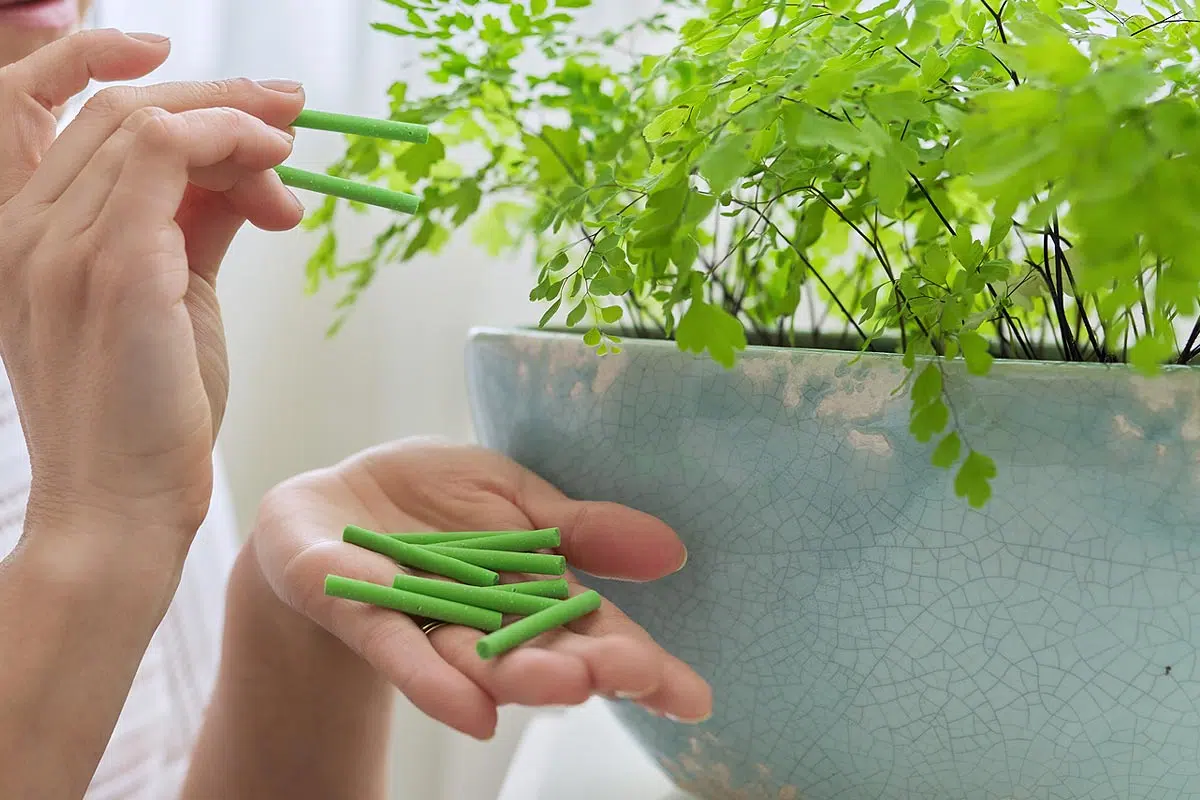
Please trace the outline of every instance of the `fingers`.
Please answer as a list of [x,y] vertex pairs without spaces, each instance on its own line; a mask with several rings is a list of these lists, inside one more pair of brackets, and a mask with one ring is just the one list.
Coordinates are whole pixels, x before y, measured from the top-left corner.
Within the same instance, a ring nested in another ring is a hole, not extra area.
[[[175,115],[152,107],[135,113],[96,155],[54,208],[54,214],[62,218],[62,226],[95,227],[113,248],[131,247],[130,242],[153,242],[153,236],[130,237],[129,220],[137,220],[142,233],[172,223],[194,173],[221,163],[235,167],[244,175],[256,174],[282,162],[291,151],[290,136],[247,114],[231,109],[204,109]],[[278,208],[281,200],[264,199],[264,208]],[[222,191],[234,188],[226,183],[204,187]],[[266,183],[265,188],[280,191],[283,187]]]
[[192,271],[211,285],[215,284],[218,269],[237,233],[247,220],[260,229],[271,231],[288,230],[298,225],[303,216],[303,208],[273,171],[248,174],[236,182],[231,190],[220,192],[201,188],[193,183],[187,190],[176,216],[176,222],[184,234],[187,258]]
[[[258,228],[267,231],[278,231],[291,230],[303,220],[304,206],[283,183],[278,174],[271,170],[247,174],[239,168],[230,188],[225,190],[217,188],[226,185],[228,178],[219,171],[231,169],[229,164],[214,168],[214,174],[194,177],[193,183],[207,188],[213,192],[220,192],[232,211]],[[211,265],[213,273],[220,259]]]
[[173,114],[208,108],[232,108],[258,118],[274,128],[285,129],[296,119],[304,104],[304,96],[299,84],[270,82],[261,84],[244,78],[226,81],[166,83],[148,87],[116,87],[103,90],[90,100],[78,116],[50,148],[42,166],[30,182],[25,194],[32,203],[50,203],[59,197],[84,169],[93,155],[134,115],[145,108],[158,108]]
[[615,503],[575,501],[567,497],[548,483],[531,473],[523,472],[516,503],[537,527],[560,527],[562,534],[561,553],[566,556],[572,567],[597,576],[638,581],[656,580],[676,572],[684,566],[687,556],[685,547],[673,530],[655,517]]
[[453,626],[437,629],[430,637],[438,654],[490,695],[497,705],[551,706],[578,705],[594,695],[633,699],[651,712],[681,722],[700,722],[711,716],[713,694],[707,683],[688,666],[655,643],[640,627],[607,601],[598,612],[572,625],[570,630],[562,629],[545,634],[494,660],[483,661],[474,649],[481,633]]
[[493,660],[482,661],[474,649],[480,633],[449,625],[436,630],[430,637],[437,652],[451,665],[488,693],[496,705],[520,705],[532,707],[577,705],[596,695],[634,700],[651,712],[677,721],[695,723],[709,718],[712,708],[711,688],[695,673],[646,637],[617,634],[595,637],[568,631],[556,631]]
[[[593,682],[586,662],[572,654],[530,643],[500,659],[485,661],[476,653],[475,644],[482,634],[461,627],[450,626],[437,629],[430,637],[435,648],[450,665],[461,672],[488,693],[497,705],[517,704],[531,707],[577,705],[587,700],[593,694]],[[559,633],[546,638],[555,641]]]
[[649,634],[612,603],[606,600],[598,611],[571,624],[571,630],[591,640],[600,640],[621,637],[638,642],[650,651],[657,653],[661,669],[660,679],[657,685],[644,690],[632,689],[638,702],[652,712],[677,721],[691,723],[703,721],[711,717],[713,701],[711,688],[705,680],[683,661],[672,655],[655,642]]
[[[21,61],[0,70],[0,107],[14,110],[3,123],[7,128],[0,140],[7,143],[4,152],[0,153],[0,203],[7,201],[24,186],[36,169],[54,134],[52,111],[86,88],[90,81],[130,80],[144,76],[162,64],[171,50],[167,40],[147,34],[126,34],[113,30],[93,30],[67,37],[40,49]],[[45,118],[31,124],[28,116],[31,112]]]

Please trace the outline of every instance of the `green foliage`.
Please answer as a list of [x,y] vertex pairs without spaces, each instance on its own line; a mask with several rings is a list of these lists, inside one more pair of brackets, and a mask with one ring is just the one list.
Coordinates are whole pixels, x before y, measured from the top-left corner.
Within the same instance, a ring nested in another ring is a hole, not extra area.
[[957,470],[955,491],[977,506],[987,501],[996,465],[966,442],[943,384],[943,361],[962,358],[970,375],[986,375],[997,357],[1132,363],[1145,372],[1200,357],[1200,107],[1199,14],[1182,0],[1147,0],[1140,14],[1128,16],[1111,0],[755,0],[664,0],[650,16],[622,30],[584,33],[574,17],[590,0],[386,0],[406,22],[376,26],[418,47],[434,89],[415,98],[403,81],[390,89],[393,118],[433,125],[436,136],[426,148],[352,139],[333,173],[421,194],[424,215],[391,223],[362,258],[343,261],[332,230],[339,205],[329,201],[308,223],[325,234],[309,265],[310,286],[344,280],[348,310],[384,264],[435,252],[461,227],[492,252],[532,249],[539,269],[530,298],[548,307],[542,324],[586,325],[585,340],[602,352],[620,351],[615,322],[634,335],[673,337],[681,347],[730,364],[749,341],[787,346],[798,332],[841,327],[865,349],[899,351],[913,371],[911,432],[932,447],[932,463]]

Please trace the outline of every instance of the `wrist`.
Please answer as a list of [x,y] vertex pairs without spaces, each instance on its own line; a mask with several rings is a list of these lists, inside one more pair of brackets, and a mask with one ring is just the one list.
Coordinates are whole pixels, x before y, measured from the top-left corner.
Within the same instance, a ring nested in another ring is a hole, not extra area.
[[98,512],[77,513],[64,509],[50,517],[38,514],[27,517],[24,533],[13,557],[22,574],[43,593],[66,602],[104,602],[143,609],[157,623],[168,607],[178,586],[191,537],[186,537],[176,528],[115,517]]
[[[34,467],[25,519],[41,528],[68,532],[86,531],[95,536],[111,534],[122,538],[134,546],[151,546],[161,557],[171,551],[183,557],[208,513],[213,491],[213,474],[210,467],[205,478],[185,485],[170,482],[132,487],[122,482],[106,482],[62,475],[60,471]],[[121,472],[120,466],[114,465],[116,471]]]
[[327,656],[339,657],[350,652],[342,642],[318,624],[282,599],[268,580],[260,562],[253,535],[242,548],[231,571],[227,599],[229,609],[228,622],[251,635],[245,637],[253,646],[265,649],[304,652],[308,658]]

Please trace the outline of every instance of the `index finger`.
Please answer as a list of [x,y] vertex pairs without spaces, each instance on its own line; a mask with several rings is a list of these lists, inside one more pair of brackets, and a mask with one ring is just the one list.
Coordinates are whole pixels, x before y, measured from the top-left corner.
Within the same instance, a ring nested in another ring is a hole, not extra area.
[[[25,184],[53,139],[55,126],[53,111],[84,90],[92,80],[103,81],[131,80],[145,76],[162,64],[170,51],[168,39],[154,34],[135,33],[128,34],[112,29],[98,29],[75,34],[47,45],[24,59],[0,70],[0,119],[6,120],[6,129],[0,136],[4,149],[0,153],[0,203],[7,201]],[[29,113],[41,115],[40,124],[30,124]]]

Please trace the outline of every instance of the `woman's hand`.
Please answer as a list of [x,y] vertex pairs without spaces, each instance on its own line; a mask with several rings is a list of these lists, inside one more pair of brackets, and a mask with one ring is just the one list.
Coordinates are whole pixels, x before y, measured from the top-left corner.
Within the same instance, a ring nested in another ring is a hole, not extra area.
[[138,528],[170,532],[172,552],[182,554],[207,511],[211,493],[211,452],[227,401],[228,369],[215,285],[219,265],[235,233],[248,220],[263,229],[282,230],[298,224],[303,210],[272,170],[292,152],[288,127],[304,105],[299,87],[239,81],[106,89],[95,96],[56,141],[54,110],[95,80],[129,80],[148,74],[166,59],[170,46],[162,37],[97,29],[59,41],[0,71],[0,280],[0,352],[7,367],[31,453],[33,480],[29,509],[29,529],[119,529],[125,536]]
[[282,230],[300,221],[300,206],[270,170],[292,151],[286,128],[303,107],[302,94],[246,82],[168,85],[106,90],[94,98],[56,141],[54,110],[95,80],[128,80],[148,74],[166,58],[170,47],[163,38],[95,30],[56,42],[0,71],[0,345],[30,450],[33,482],[22,544],[0,569],[0,797],[80,797],[90,781],[154,632],[173,595],[188,547],[208,509],[212,483],[211,451],[226,400],[227,368],[214,286],[220,260],[235,232],[248,219],[261,227]]
[[328,573],[389,585],[399,568],[387,558],[342,542],[339,535],[347,523],[382,531],[485,530],[560,527],[563,552],[574,567],[601,576],[646,581],[669,575],[682,567],[687,553],[674,532],[652,517],[615,504],[572,501],[544,481],[501,456],[483,450],[410,442],[381,446],[358,455],[332,468],[302,475],[281,485],[264,499],[251,543],[262,576],[287,606],[336,636],[429,715],[474,737],[487,738],[494,732],[497,705],[516,704],[530,706],[579,704],[594,694],[636,698],[648,711],[684,721],[701,721],[711,713],[710,687],[684,663],[666,652],[607,600],[600,611],[492,661],[482,661],[473,648],[480,633],[457,626],[440,627],[428,637],[404,614],[324,596],[323,583]]

